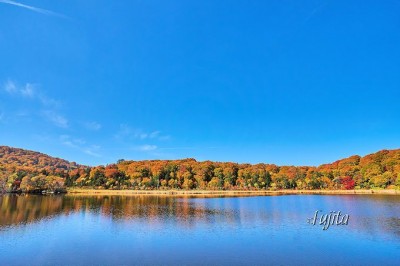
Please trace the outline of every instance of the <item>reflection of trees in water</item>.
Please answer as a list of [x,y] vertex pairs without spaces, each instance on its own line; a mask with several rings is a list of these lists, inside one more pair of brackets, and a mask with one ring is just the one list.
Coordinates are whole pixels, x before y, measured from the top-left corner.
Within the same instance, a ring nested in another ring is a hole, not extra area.
[[221,210],[209,208],[203,203],[198,203],[192,202],[187,198],[181,198],[157,196],[50,196],[28,195],[5,195],[0,197],[0,227],[4,226],[28,223],[33,222],[56,215],[72,213],[73,212],[88,212],[108,217],[116,221],[122,221],[132,219],[143,219],[153,223],[161,223],[166,221],[183,223],[189,226],[199,222],[209,223],[222,220],[233,223],[239,219],[238,212],[231,210]]
[[233,210],[228,210],[211,208],[202,202],[200,203],[191,201],[190,198],[183,198],[159,196],[91,196],[87,197],[73,196],[66,196],[64,200],[69,203],[66,205],[74,206],[74,211],[87,211],[95,213],[111,218],[115,222],[122,222],[128,220],[143,220],[148,223],[153,225],[170,223],[174,224],[178,223],[181,226],[186,226],[190,227],[200,223],[213,223],[222,220],[233,223],[238,221],[241,217],[237,217],[237,212]]
[[346,230],[356,231],[373,237],[383,233],[391,237],[400,238],[399,198],[387,196],[341,196],[339,203],[335,197],[310,197],[304,198],[287,197],[283,199],[279,197],[271,197],[267,200],[254,198],[215,198],[211,199],[184,197],[152,196],[145,195],[135,196],[54,196],[22,195],[5,195],[0,197],[0,227],[34,222],[43,219],[58,215],[84,212],[102,216],[111,219],[115,223],[135,221],[144,222],[151,226],[157,227],[177,225],[183,229],[204,225],[211,225],[215,228],[249,226],[261,226],[268,230],[283,228],[290,230],[306,226],[305,215],[312,215],[317,201],[323,201],[327,208],[337,207],[338,203],[348,211],[351,221]]
[[44,218],[52,216],[57,215],[63,212],[63,200],[62,196],[50,196],[28,195],[22,195],[14,194],[12,195],[6,195],[0,196],[0,227],[10,225],[32,222]]

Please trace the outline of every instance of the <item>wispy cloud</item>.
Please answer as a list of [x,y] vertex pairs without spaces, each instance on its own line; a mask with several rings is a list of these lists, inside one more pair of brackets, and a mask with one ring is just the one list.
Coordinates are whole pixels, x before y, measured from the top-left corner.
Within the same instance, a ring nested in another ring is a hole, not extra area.
[[3,87],[4,91],[10,95],[18,96],[19,97],[26,98],[39,101],[42,104],[46,106],[51,106],[56,107],[60,105],[60,103],[56,100],[47,96],[45,93],[40,90],[39,89],[37,84],[29,83],[24,84],[26,85],[20,85],[15,82],[11,80],[7,80],[4,84]]
[[209,146],[211,147],[167,147],[159,148],[159,150],[192,150],[209,149],[217,149],[220,147]]
[[16,95],[26,97],[32,97],[34,93],[34,85],[29,83],[27,83],[23,86],[18,86],[15,82],[11,80],[7,80],[4,85],[3,87],[5,91],[6,92],[11,95]]
[[87,122],[83,123],[84,127],[89,130],[96,131],[101,129],[102,127],[102,125],[101,124],[94,121],[90,121],[92,122]]
[[139,140],[157,140],[161,141],[170,139],[170,136],[161,134],[161,131],[152,131],[148,132],[138,129],[133,128],[126,124],[121,124],[120,127],[119,131],[113,136],[118,139]]
[[[23,85],[18,84],[12,80],[7,80],[3,85],[3,91],[12,97],[18,98],[36,103],[35,107],[43,111],[39,111],[39,115],[52,123],[56,126],[62,128],[68,128],[69,124],[68,119],[63,116],[64,115],[59,114],[58,110],[61,105],[61,103],[55,99],[47,96],[44,92],[39,89],[39,85],[31,83],[26,83]],[[19,110],[15,115],[19,117],[26,117],[31,116],[34,112],[27,110]]]
[[[94,157],[100,157],[102,156],[98,153],[92,150],[92,148],[84,148],[82,151],[86,154],[87,154]],[[97,147],[95,146],[94,146],[95,148]]]
[[42,112],[43,116],[48,120],[58,127],[63,128],[68,128],[68,121],[66,118],[59,114],[55,112],[50,110],[47,110]]
[[34,87],[33,85],[28,83],[24,88],[20,90],[21,94],[25,97],[32,98],[34,95]]
[[137,146],[135,149],[139,151],[147,152],[156,150],[158,147],[155,145],[150,145],[146,144],[146,145]]
[[68,135],[61,135],[60,138],[61,144],[70,148],[72,148],[80,151],[88,155],[95,157],[101,157],[100,153],[98,152],[100,148],[100,146],[96,145],[87,145],[85,140],[78,138],[74,138]]
[[67,16],[48,10],[32,6],[27,5],[19,2],[8,0],[0,0],[0,3],[7,4],[23,8],[42,14],[47,15],[54,16],[62,18],[68,18]]
[[16,93],[18,90],[14,82],[13,82],[9,80],[4,84],[4,89],[7,93],[12,94]]
[[324,2],[323,2],[312,10],[305,19],[304,22],[308,22],[310,20],[319,12],[328,4],[328,0]]

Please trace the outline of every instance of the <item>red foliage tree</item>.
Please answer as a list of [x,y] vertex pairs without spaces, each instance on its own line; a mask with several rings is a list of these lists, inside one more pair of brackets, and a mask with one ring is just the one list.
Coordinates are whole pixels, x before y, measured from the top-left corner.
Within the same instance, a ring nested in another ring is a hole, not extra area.
[[341,178],[341,182],[343,186],[346,190],[349,190],[354,189],[355,185],[355,181],[349,176],[346,176]]

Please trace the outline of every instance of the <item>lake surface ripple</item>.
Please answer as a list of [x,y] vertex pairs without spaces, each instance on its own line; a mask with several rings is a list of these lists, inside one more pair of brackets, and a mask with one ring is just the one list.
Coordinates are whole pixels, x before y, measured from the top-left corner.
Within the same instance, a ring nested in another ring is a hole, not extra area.
[[[154,196],[69,196],[2,195],[0,199],[0,265],[208,265],[400,265],[400,196],[386,195],[293,195],[250,197],[231,197],[209,198]],[[316,209],[325,214],[335,210],[350,215],[349,224],[340,226],[333,225],[327,230],[322,230],[322,226],[307,224],[307,219],[313,217]]]

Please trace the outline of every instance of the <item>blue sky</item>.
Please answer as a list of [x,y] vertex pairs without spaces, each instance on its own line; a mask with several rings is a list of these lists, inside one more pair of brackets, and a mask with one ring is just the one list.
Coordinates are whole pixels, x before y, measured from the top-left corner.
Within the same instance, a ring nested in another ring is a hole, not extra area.
[[39,1],[27,0],[10,1],[0,0],[0,144],[35,150],[88,165],[113,163],[118,159],[162,159],[193,158],[204,160],[275,163],[282,165],[317,165],[355,154],[363,155],[380,150],[400,148],[400,1],[316,1],[279,0],[273,1],[177,1],[43,0]]

